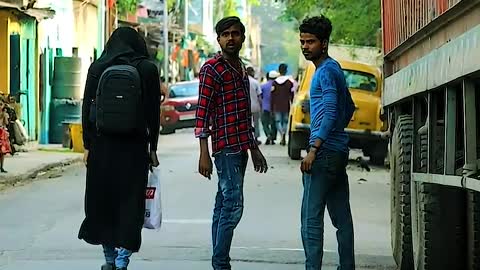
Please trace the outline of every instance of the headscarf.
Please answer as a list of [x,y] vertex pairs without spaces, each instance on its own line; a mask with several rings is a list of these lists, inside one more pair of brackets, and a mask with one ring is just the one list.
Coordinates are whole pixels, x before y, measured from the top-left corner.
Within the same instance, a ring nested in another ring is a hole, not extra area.
[[149,56],[145,40],[143,38],[135,29],[128,27],[120,27],[113,32],[107,43],[101,56],[91,66],[89,71],[98,77],[102,74],[105,69],[112,65],[120,59],[125,59],[129,62],[144,58],[146,60]]

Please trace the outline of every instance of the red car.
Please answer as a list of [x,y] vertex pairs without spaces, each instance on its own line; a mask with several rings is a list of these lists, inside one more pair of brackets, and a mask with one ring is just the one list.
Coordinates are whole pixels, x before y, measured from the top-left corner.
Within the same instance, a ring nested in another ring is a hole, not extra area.
[[195,125],[195,115],[197,106],[199,91],[199,81],[187,81],[185,82],[179,82],[171,85],[168,90],[168,94],[161,106],[161,134],[169,134],[174,133],[176,129],[194,127]]

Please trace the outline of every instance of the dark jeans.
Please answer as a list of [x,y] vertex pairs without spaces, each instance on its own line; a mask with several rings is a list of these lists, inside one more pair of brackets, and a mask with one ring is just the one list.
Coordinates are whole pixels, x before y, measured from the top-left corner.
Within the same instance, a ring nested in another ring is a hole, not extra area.
[[243,213],[244,200],[243,195],[243,183],[249,154],[245,151],[233,151],[226,149],[214,155],[218,178],[218,189],[216,197],[213,217],[212,232],[213,255],[212,260],[213,269],[218,270],[231,270],[229,253],[233,237],[234,230],[240,221]]
[[348,177],[346,172],[346,168],[348,161],[348,154],[345,153],[322,150],[318,155],[312,166],[311,174],[304,174],[303,179],[304,191],[301,214],[301,234],[306,257],[306,270],[320,270],[322,267],[323,249],[324,231],[324,218],[325,206],[327,207],[332,223],[337,230],[338,252],[339,252],[340,264],[337,270],[351,270],[355,269],[354,249],[354,235],[352,218],[349,200],[349,190]]
[[266,137],[271,140],[276,140],[277,136],[277,128],[276,126],[274,114],[272,112],[264,111],[262,114],[261,118],[262,124]]

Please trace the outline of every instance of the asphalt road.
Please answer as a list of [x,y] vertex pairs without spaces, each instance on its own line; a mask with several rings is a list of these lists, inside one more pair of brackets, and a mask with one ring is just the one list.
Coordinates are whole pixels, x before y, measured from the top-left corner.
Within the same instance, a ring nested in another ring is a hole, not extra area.
[[[48,178],[0,192],[0,269],[9,270],[34,269],[38,270],[85,269],[98,269],[103,262],[103,255],[99,246],[91,246],[77,239],[78,228],[83,218],[83,199],[85,171],[81,165],[72,166]],[[145,230],[143,234],[143,245],[140,253],[134,254],[130,269],[179,269],[210,269],[210,229],[212,209],[216,187],[216,176],[210,182],[197,174],[198,147],[191,130],[184,130],[171,135],[161,137],[159,149],[162,173],[162,183],[163,225],[160,231]],[[302,187],[298,161],[290,161],[286,155],[286,147],[276,146],[261,146],[271,167],[266,175],[256,174],[249,165],[245,183],[245,209],[243,218],[236,231],[232,250],[233,268],[240,270],[304,270],[303,262],[304,258],[300,235],[300,210]],[[389,198],[388,171],[384,168],[373,168],[372,172],[362,172],[353,160],[349,166],[349,174],[351,189],[351,202],[355,227],[355,241],[357,269],[395,269],[391,255],[389,225]],[[326,214],[324,269],[334,270],[337,260],[335,231]]]

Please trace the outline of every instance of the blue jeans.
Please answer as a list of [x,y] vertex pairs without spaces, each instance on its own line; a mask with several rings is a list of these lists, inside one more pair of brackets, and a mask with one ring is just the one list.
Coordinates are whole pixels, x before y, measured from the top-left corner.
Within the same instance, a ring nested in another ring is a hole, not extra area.
[[288,122],[288,117],[289,113],[287,112],[274,112],[276,125],[278,131],[281,135],[285,135],[287,130]]
[[246,151],[233,151],[226,149],[214,155],[218,178],[218,190],[216,195],[214,212],[213,216],[212,233],[213,254],[212,259],[212,265],[214,270],[231,270],[229,254],[233,237],[234,230],[240,221],[243,213],[244,202],[243,193],[243,183],[248,159],[248,155]]
[[348,161],[348,154],[346,153],[321,150],[318,155],[312,166],[311,174],[304,173],[303,178],[304,192],[301,213],[301,234],[306,257],[306,270],[320,270],[322,267],[323,249],[324,231],[324,217],[325,207],[327,207],[332,223],[337,230],[338,249],[340,262],[338,270],[351,270],[355,269],[354,247],[354,235],[352,218],[349,200],[349,190],[348,177],[346,172],[346,168]]
[[113,247],[110,247],[103,245],[103,249],[106,261],[107,264],[111,264],[116,266],[116,268],[126,268],[128,265],[130,261],[130,256],[132,255],[132,251],[122,248],[117,249]]

